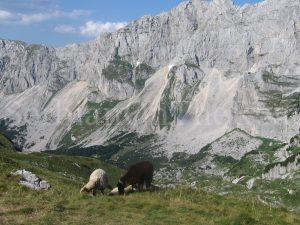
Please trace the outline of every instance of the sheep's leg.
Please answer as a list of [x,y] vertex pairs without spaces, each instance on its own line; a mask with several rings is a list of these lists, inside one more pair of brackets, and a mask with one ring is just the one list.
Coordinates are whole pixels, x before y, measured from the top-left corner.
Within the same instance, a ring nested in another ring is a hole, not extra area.
[[151,181],[149,180],[147,180],[146,183],[146,189],[149,190],[150,190],[151,185]]
[[104,191],[104,189],[102,187],[100,190],[103,195],[105,194]]
[[95,196],[96,194],[96,190],[94,188],[92,191],[92,195]]
[[143,188],[143,182],[141,185],[139,182],[138,187],[138,191],[141,192]]

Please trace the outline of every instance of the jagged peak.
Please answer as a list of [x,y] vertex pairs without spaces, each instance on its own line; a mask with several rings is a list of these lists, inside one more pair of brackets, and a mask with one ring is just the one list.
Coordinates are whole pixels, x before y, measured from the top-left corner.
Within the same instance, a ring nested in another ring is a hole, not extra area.
[[215,3],[224,4],[230,5],[234,5],[234,4],[233,0],[214,0],[211,2]]
[[13,44],[17,44],[25,46],[28,45],[26,42],[18,40],[13,40],[0,38],[0,40],[2,43],[9,44],[7,43]]
[[226,10],[233,9],[231,8],[236,8],[236,7],[233,1],[231,0],[213,0],[212,3],[213,5],[218,7],[219,8]]

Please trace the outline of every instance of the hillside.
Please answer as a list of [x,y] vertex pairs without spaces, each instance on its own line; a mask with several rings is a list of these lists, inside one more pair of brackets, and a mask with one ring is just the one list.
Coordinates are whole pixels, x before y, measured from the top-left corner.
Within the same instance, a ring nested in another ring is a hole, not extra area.
[[299,200],[300,194],[300,175],[299,171],[300,163],[300,147],[297,142],[298,136],[292,137],[291,144],[283,143],[277,140],[251,136],[245,132],[238,129],[228,133],[201,149],[198,154],[190,155],[184,152],[175,154],[170,158],[160,154],[151,154],[156,149],[149,145],[149,140],[155,140],[154,136],[146,136],[138,137],[133,133],[120,136],[104,146],[95,146],[86,148],[78,147],[67,149],[62,148],[55,151],[46,151],[50,155],[66,157],[79,156],[91,157],[102,160],[118,167],[125,168],[129,165],[141,160],[150,160],[154,165],[156,169],[155,176],[155,183],[163,187],[176,187],[187,186],[192,187],[197,186],[209,192],[224,195],[233,194],[259,198],[269,204],[278,207],[284,207],[296,211],[300,210]]
[[[231,194],[225,197],[200,190],[202,189],[181,188],[162,190],[157,193],[139,193],[126,196],[117,196],[111,197],[98,195],[94,197],[79,194],[79,190],[91,170],[98,167],[103,168],[109,172],[112,184],[116,183],[121,170],[95,159],[81,157],[61,156],[56,156],[39,153],[27,154],[5,151],[0,151],[0,224],[7,224],[122,224],[230,224],[296,224],[300,222],[300,218],[297,214],[290,212],[283,208],[275,208],[265,205],[253,196],[240,196],[236,194]],[[17,184],[16,178],[9,176],[10,172],[23,167],[38,174],[53,185],[49,191],[40,192],[32,191]]]
[[4,135],[0,133],[0,151],[13,151],[17,150],[15,149],[14,145],[11,140],[10,140]]

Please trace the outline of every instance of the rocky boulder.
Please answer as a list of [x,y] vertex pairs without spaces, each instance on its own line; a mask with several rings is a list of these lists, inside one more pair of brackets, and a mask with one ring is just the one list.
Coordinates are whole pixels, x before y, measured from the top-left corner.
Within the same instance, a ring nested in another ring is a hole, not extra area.
[[51,186],[47,181],[43,180],[40,178],[35,174],[29,171],[27,171],[24,169],[20,170],[13,172],[10,174],[14,176],[19,176],[21,177],[19,181],[20,184],[34,190],[40,191],[43,190],[48,190],[52,187]]

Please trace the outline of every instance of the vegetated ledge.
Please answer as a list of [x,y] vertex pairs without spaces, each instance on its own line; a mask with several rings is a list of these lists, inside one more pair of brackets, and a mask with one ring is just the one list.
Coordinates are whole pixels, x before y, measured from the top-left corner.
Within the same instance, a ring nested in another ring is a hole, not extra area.
[[21,149],[20,149],[5,135],[1,133],[0,134],[0,151],[4,150],[13,151],[19,151],[20,153]]
[[111,80],[115,80],[121,83],[124,82],[126,82],[132,84],[133,66],[129,63],[130,62],[123,60],[117,53],[111,61],[110,59],[109,65],[105,68],[102,71],[102,75],[107,79],[113,81]]
[[[12,126],[10,125],[14,122],[9,119],[0,119],[0,133],[8,140],[13,144],[14,149],[18,151],[22,151],[22,146],[25,142],[25,134],[27,131],[27,127],[28,126],[24,125],[20,127]],[[18,138],[19,142],[18,144],[17,142],[13,140],[17,140]]]

